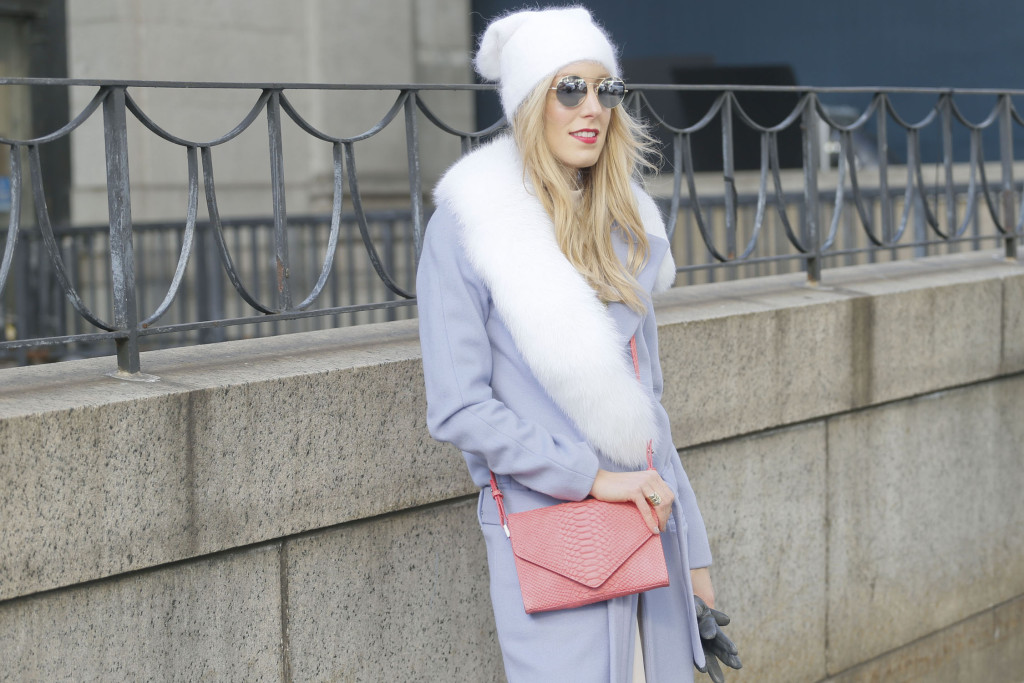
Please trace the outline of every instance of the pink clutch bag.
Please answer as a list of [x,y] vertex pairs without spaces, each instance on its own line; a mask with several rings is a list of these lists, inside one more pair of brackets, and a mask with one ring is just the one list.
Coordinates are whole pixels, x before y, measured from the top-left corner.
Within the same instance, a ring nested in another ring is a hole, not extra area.
[[612,503],[588,499],[583,501],[561,504],[503,516],[510,537],[526,613],[530,613],[575,607],[670,585],[660,536],[651,532],[633,503]]
[[[491,487],[505,531],[510,539],[526,613],[531,613],[570,608],[670,585],[660,536],[651,532],[634,503],[603,502],[592,498],[506,515],[501,491],[491,473]],[[647,450],[648,468],[653,467],[650,442]],[[635,340],[630,340],[638,377]]]

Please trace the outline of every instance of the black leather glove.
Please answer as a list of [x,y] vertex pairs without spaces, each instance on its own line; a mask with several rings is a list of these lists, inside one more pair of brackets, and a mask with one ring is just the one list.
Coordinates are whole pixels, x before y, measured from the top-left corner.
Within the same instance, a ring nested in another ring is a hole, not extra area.
[[699,597],[695,595],[696,615],[701,642],[704,651],[706,662],[705,668],[697,668],[703,673],[708,673],[714,683],[724,683],[724,676],[718,662],[718,659],[727,666],[737,670],[743,667],[737,653],[737,648],[733,643],[724,633],[721,628],[729,624],[730,620],[728,616],[722,612],[708,607],[706,603]]

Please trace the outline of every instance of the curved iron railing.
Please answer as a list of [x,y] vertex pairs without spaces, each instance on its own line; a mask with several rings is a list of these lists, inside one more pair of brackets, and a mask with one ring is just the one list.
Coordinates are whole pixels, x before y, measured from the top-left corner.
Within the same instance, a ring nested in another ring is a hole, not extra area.
[[[139,376],[139,340],[147,336],[412,305],[411,282],[400,282],[381,257],[370,230],[356,166],[356,145],[381,133],[403,115],[406,141],[412,249],[418,255],[425,223],[419,140],[421,117],[443,133],[459,138],[463,154],[503,128],[503,119],[481,130],[463,131],[448,125],[423,102],[422,92],[486,90],[492,86],[243,84],[25,79],[0,79],[0,86],[95,86],[95,95],[79,114],[60,130],[32,139],[0,139],[9,148],[11,201],[0,271],[0,307],[11,273],[22,224],[22,197],[27,179],[42,241],[61,291],[80,317],[98,331],[52,337],[0,341],[0,350],[88,341],[114,340],[121,375]],[[640,85],[632,87],[625,104],[651,121],[670,151],[671,183],[663,199],[671,238],[682,221],[697,232],[706,262],[681,261],[680,271],[789,260],[800,262],[812,284],[820,281],[824,258],[969,241],[999,243],[1007,259],[1016,259],[1024,225],[1023,191],[1015,180],[1014,130],[1024,122],[1013,101],[1023,91]],[[38,147],[71,134],[99,111],[103,119],[109,223],[111,320],[103,319],[82,298],[61,253],[46,205]],[[139,312],[130,194],[127,119],[129,114],[153,135],[184,150],[187,170],[187,204],[176,266],[166,290],[153,310]],[[262,115],[267,123],[273,214],[274,295],[268,300],[246,284],[229,247],[218,205],[213,150],[249,130]],[[296,292],[288,246],[289,218],[286,210],[282,123],[285,116],[308,136],[332,145],[332,203],[328,236],[316,280],[308,290]],[[145,88],[208,88],[259,91],[242,121],[218,138],[192,141],[161,128],[141,107],[131,92]],[[200,185],[206,202],[210,231],[223,271],[238,295],[256,314],[159,324],[179,294],[188,265],[194,261]],[[313,126],[287,97],[289,92],[303,89],[393,91],[396,98],[380,119],[361,134],[343,138]],[[346,188],[367,260],[389,293],[388,301],[368,301],[315,308],[331,278],[339,242]],[[674,122],[650,104],[653,94],[701,92],[715,94],[712,104],[687,124]],[[767,126],[741,105],[740,95],[751,93],[786,93],[796,101],[787,116]],[[753,130],[759,139],[758,167],[750,171],[754,191],[738,190],[735,129]],[[702,173],[693,151],[693,136],[707,134],[713,124],[721,129],[721,173]],[[926,185],[920,132],[935,128],[940,138],[942,180]],[[779,135],[800,129],[800,178],[797,189],[781,161]],[[865,170],[856,160],[855,139],[870,130],[875,139],[877,188],[863,185]],[[822,98],[838,95],[870,97],[869,103],[858,115],[840,120]],[[921,119],[910,122],[899,114],[892,98],[908,94],[935,99]],[[998,132],[999,181],[989,181],[983,135],[992,128]],[[785,246],[770,254],[760,253],[770,212],[771,203]],[[969,120],[957,100],[994,97],[995,104],[980,122]],[[905,135],[905,161],[897,165],[890,160],[890,125]],[[866,245],[836,242],[843,223],[852,231],[851,211]],[[954,129],[967,134],[969,151],[967,162],[955,162]],[[821,145],[830,139],[838,161],[834,170],[825,167]],[[720,189],[702,190],[709,177],[723,180]],[[979,212],[986,211],[990,235],[980,230]],[[902,189],[889,177],[895,170],[903,175]],[[749,222],[743,223],[744,207],[753,207]],[[957,173],[967,173],[967,183],[956,180]]]

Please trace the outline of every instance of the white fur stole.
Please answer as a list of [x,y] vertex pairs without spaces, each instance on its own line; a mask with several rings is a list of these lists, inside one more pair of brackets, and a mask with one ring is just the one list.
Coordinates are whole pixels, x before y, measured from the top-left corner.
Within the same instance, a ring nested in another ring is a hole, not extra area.
[[[449,206],[459,222],[468,259],[490,291],[495,306],[534,376],[590,443],[615,463],[638,468],[646,464],[646,442],[656,437],[654,408],[651,398],[636,379],[628,352],[619,346],[620,337],[605,304],[563,255],[556,241],[552,222],[537,198],[526,188],[520,156],[511,137],[501,137],[464,157],[448,171],[435,188],[435,203]],[[635,191],[645,232],[665,240],[665,227],[654,201],[637,186]],[[656,277],[655,292],[670,288],[675,276],[675,264],[667,251]]]

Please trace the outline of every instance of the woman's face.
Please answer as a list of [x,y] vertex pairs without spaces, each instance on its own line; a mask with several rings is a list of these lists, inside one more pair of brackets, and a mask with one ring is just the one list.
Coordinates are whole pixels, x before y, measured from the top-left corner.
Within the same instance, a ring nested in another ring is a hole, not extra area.
[[554,156],[567,167],[579,169],[591,167],[596,163],[603,149],[612,111],[605,108],[597,101],[596,87],[599,82],[610,75],[604,67],[594,62],[576,62],[560,70],[552,80],[552,87],[565,75],[579,76],[586,80],[588,85],[587,95],[581,104],[573,108],[568,108],[559,102],[553,89],[548,91],[545,109],[545,139]]

